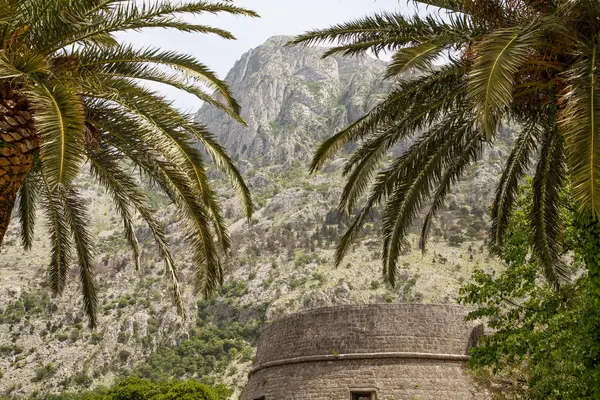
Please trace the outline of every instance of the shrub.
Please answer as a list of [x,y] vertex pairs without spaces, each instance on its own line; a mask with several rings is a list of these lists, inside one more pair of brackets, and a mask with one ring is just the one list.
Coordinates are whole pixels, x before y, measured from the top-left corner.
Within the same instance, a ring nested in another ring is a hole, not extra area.
[[38,382],[43,380],[56,374],[57,369],[55,365],[52,363],[48,363],[47,365],[41,366],[35,370],[35,377],[31,379],[34,382]]

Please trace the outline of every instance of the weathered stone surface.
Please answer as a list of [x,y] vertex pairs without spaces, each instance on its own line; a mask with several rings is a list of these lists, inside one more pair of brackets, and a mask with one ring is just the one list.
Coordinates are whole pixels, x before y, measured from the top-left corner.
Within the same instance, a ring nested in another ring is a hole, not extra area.
[[218,139],[235,159],[240,161],[240,167],[281,164],[295,160],[307,161],[318,144],[326,137],[359,118],[376,104],[387,90],[389,83],[382,78],[386,63],[369,57],[344,57],[337,55],[323,59],[324,47],[284,46],[292,37],[274,36],[261,45],[244,54],[227,75],[226,80],[242,107],[242,115],[248,125],[247,129],[211,105],[205,104],[197,114],[197,120],[207,125],[210,131],[218,133]]
[[246,400],[253,400],[265,395],[266,399],[321,400],[349,400],[351,390],[366,389],[376,391],[378,400],[486,399],[486,393],[477,388],[464,371],[468,350],[482,330],[480,326],[464,321],[465,309],[459,306],[414,304],[372,304],[367,305],[330,307],[286,316],[266,326],[262,332],[255,365],[244,394]]

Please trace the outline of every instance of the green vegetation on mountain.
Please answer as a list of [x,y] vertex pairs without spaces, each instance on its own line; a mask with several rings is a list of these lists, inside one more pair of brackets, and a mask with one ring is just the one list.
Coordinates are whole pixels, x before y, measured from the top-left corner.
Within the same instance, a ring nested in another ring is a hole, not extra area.
[[[258,342],[260,328],[264,320],[264,310],[257,310],[256,318],[250,318],[243,324],[239,322],[239,310],[233,309],[229,310],[228,316],[218,319],[216,317],[215,300],[202,300],[198,305],[198,312],[195,327],[189,330],[187,339],[183,340],[175,346],[167,346],[158,348],[144,363],[137,366],[131,371],[123,371],[124,376],[132,375],[156,381],[197,376],[200,381],[210,384],[218,383],[217,377],[235,374],[233,361],[237,359],[243,363],[252,362],[254,355],[254,348]],[[240,297],[231,290],[233,286],[244,285],[240,282],[227,285],[229,298]]]
[[123,31],[156,28],[174,29],[183,32],[209,33],[233,40],[233,35],[225,30],[190,22],[182,17],[221,13],[256,17],[255,12],[227,3],[208,3],[203,1],[143,3],[117,0],[1,0],[0,5],[0,43],[0,247],[4,239],[16,201],[24,249],[32,249],[37,207],[43,210],[50,240],[49,287],[55,295],[63,293],[71,264],[78,264],[84,308],[92,328],[96,326],[97,288],[94,270],[93,238],[89,226],[91,216],[85,200],[74,182],[86,162],[93,177],[108,193],[123,224],[123,233],[133,252],[135,264],[139,269],[141,248],[134,227],[134,213],[138,213],[149,227],[167,268],[174,298],[180,313],[184,313],[178,271],[163,228],[140,185],[130,174],[135,167],[177,206],[196,270],[194,282],[197,292],[208,295],[223,282],[221,254],[231,247],[220,203],[208,178],[203,154],[194,146],[200,145],[240,191],[246,214],[251,215],[252,205],[248,189],[234,163],[209,132],[190,115],[180,112],[163,96],[148,89],[143,82],[159,82],[192,94],[242,123],[240,109],[225,83],[204,65],[191,56],[158,48],[136,48],[119,40],[116,34]]

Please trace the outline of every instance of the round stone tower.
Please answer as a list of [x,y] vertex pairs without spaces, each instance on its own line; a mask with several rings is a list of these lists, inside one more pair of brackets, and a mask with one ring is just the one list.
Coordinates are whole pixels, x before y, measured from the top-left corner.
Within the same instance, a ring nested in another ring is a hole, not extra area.
[[464,371],[469,348],[483,332],[483,326],[464,322],[465,309],[459,306],[414,304],[371,304],[328,307],[285,316],[267,325],[262,332],[255,363],[244,392],[244,400],[439,400],[486,399],[485,394],[473,384]]

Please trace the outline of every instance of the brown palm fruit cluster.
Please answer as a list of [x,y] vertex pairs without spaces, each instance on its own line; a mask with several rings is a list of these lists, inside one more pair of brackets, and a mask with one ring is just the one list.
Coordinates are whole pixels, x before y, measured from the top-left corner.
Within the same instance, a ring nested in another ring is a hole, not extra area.
[[[39,140],[36,133],[32,116],[29,110],[27,98],[9,85],[6,85],[0,89],[0,220],[5,220],[1,218],[6,214],[10,215],[18,190],[26,176],[33,166],[34,153],[39,147]],[[0,234],[4,233],[7,227],[0,225]]]

